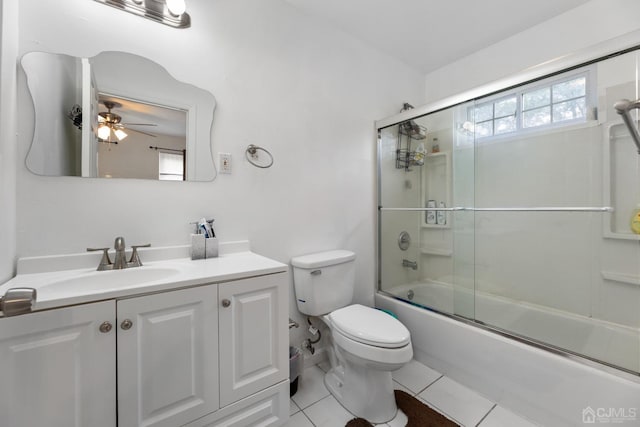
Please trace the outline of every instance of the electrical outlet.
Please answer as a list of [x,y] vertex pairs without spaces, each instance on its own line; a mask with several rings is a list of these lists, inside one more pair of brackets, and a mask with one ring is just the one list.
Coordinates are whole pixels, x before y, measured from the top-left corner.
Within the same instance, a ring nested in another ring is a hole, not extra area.
[[225,174],[231,174],[232,170],[231,159],[231,154],[227,153],[219,153],[219,161],[220,173]]

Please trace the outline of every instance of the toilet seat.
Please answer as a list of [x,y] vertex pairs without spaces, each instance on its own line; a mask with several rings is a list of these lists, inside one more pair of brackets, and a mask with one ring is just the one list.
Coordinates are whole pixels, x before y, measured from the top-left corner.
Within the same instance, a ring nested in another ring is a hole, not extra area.
[[399,321],[388,314],[376,309],[358,304],[354,304],[334,311],[327,316],[335,330],[345,337],[362,344],[389,349],[401,348],[407,346],[410,342],[410,334],[407,328]]

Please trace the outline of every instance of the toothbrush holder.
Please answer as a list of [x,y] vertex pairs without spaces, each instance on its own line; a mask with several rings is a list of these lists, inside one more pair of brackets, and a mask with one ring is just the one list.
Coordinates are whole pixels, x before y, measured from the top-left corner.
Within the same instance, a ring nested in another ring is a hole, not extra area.
[[206,255],[206,247],[205,238],[204,234],[191,234],[191,259],[194,260],[205,259]]
[[213,258],[218,257],[219,249],[218,237],[212,237],[210,238],[206,238],[204,239],[205,243],[205,258],[210,259],[208,258]]

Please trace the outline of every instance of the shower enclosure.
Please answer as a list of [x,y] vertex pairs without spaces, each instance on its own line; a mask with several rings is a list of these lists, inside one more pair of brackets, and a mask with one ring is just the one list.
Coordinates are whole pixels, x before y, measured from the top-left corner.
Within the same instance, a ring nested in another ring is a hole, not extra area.
[[378,290],[403,301],[537,345],[639,375],[640,371],[640,236],[631,227],[632,216],[640,206],[640,155],[628,126],[638,126],[638,109],[626,109],[626,119],[613,106],[621,100],[639,100],[640,50],[630,50],[449,106],[421,109],[421,114],[378,129],[379,208],[378,213]]

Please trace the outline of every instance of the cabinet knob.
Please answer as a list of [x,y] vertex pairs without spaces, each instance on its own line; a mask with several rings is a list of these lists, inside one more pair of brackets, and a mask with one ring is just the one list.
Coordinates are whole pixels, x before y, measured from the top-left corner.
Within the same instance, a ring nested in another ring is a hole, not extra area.
[[231,305],[231,301],[228,299],[223,299],[222,302],[222,306],[226,308],[230,306]]
[[105,333],[106,333],[110,332],[112,328],[112,324],[110,322],[106,321],[102,323],[99,328],[100,332]]
[[125,330],[129,330],[132,326],[133,324],[131,320],[129,319],[125,319],[121,324],[121,329]]

